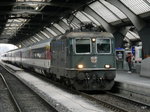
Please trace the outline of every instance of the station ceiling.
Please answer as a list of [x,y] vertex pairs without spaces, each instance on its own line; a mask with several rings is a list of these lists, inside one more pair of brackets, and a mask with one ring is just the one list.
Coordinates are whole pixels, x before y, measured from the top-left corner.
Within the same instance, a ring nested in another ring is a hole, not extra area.
[[[63,34],[67,30],[68,30],[71,25],[74,29],[79,28],[81,23],[87,22],[91,22],[96,26],[94,27],[99,27],[106,30],[104,23],[106,23],[111,26],[112,26],[116,29],[127,26],[133,26],[130,28],[134,28],[133,24],[125,13],[120,10],[120,9],[109,2],[111,0],[9,0],[9,3],[5,0],[1,0],[0,3],[0,43],[11,43],[16,45],[27,46],[48,38]],[[149,23],[150,17],[150,0],[118,0],[133,13],[143,20]],[[136,40],[140,38],[137,33],[133,32],[131,29],[125,36],[125,40],[131,39]]]

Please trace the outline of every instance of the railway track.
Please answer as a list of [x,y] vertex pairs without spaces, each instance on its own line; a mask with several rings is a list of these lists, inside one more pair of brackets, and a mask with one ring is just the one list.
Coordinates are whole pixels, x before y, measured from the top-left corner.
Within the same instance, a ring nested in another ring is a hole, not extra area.
[[[83,97],[87,98],[92,101],[94,101],[101,105],[102,105],[106,108],[108,108],[114,112],[150,112],[150,105],[147,104],[139,101],[133,100],[117,94],[110,92],[100,92],[100,91],[96,93],[92,94],[88,94],[84,92],[77,91],[72,89],[68,90],[68,88],[67,88],[63,85],[59,83],[51,81],[53,83],[57,86],[66,90],[69,92],[70,92],[81,95]],[[40,77],[44,80],[49,82],[50,80],[45,77],[41,76],[38,77]]]
[[0,72],[0,97],[1,101],[0,99],[0,104],[4,104],[5,106],[2,107],[1,105],[0,108],[1,106],[0,111],[2,112],[3,110],[7,111],[16,112],[14,111],[19,111],[19,107],[17,107],[17,105],[13,96],[11,93],[11,92],[8,87],[6,82],[2,74]]
[[[0,95],[0,99],[4,99],[0,101],[0,111],[3,112],[36,112],[58,112],[46,102],[40,97],[29,88],[25,85],[18,79],[13,75],[11,74],[1,66],[0,67],[0,86],[0,91],[1,91]],[[4,92],[5,90],[5,95],[1,93]]]
[[114,112],[150,112],[150,105],[146,104],[143,103],[138,101],[129,99],[126,97],[121,96],[121,95],[110,92],[102,92],[104,93],[98,92],[99,93],[89,94],[73,90],[69,90],[64,86],[62,86],[62,84],[55,82],[51,81],[45,77],[44,77],[40,75],[38,76],[37,73],[32,73],[32,74],[39,77],[43,80],[47,82],[51,82],[55,84],[57,86],[66,90],[66,91],[81,95],[81,96],[86,98],[97,103],[102,106],[106,108],[108,108]]
[[120,112],[150,112],[150,106],[148,104],[144,104],[141,102],[129,99],[124,97],[120,95],[115,94],[110,92],[105,92],[107,93],[93,94],[91,95],[83,93],[84,95],[85,96],[92,99],[97,101],[99,103],[105,106],[109,105],[108,106],[108,108],[109,108],[115,111]]
[[[71,89],[67,90],[69,89],[67,88],[63,85],[57,82],[52,81],[47,78],[40,75],[37,77],[40,77],[42,80],[53,83],[54,84],[60,88],[62,88],[69,92],[70,92],[81,95],[81,96],[86,98],[92,101],[94,101],[102,106],[105,106],[103,107],[108,108],[114,112],[150,112],[150,106],[141,102],[136,101],[126,98],[122,96],[120,96],[111,92],[100,92],[92,94],[86,94],[88,93],[78,91]],[[35,74],[34,72],[33,75],[37,76],[36,72]]]
[[140,86],[142,87],[138,87],[135,85],[124,83],[116,82],[112,90],[113,93],[116,93],[116,95],[120,95],[126,97],[124,98],[132,99],[134,102],[134,100],[138,102],[139,100],[139,102],[145,104],[149,104],[150,106],[150,96],[149,92],[150,93],[148,88],[144,87]]

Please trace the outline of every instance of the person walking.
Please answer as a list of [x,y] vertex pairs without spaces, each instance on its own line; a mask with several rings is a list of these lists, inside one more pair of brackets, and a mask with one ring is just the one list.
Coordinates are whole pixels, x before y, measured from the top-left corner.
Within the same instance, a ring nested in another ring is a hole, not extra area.
[[128,73],[133,73],[131,72],[132,70],[132,55],[130,51],[127,55],[126,60],[128,64],[129,69]]

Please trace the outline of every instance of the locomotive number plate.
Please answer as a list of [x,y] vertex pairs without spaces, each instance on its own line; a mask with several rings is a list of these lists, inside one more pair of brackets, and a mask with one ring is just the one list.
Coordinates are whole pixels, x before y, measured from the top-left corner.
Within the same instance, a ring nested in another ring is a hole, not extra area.
[[93,63],[97,63],[97,58],[98,57],[94,56],[92,57],[91,58],[91,62]]

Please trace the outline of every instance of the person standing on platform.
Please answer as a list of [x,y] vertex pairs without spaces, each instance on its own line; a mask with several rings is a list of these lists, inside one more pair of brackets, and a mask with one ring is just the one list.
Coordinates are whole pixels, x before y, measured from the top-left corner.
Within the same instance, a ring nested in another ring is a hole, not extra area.
[[127,55],[126,60],[128,64],[129,69],[128,73],[133,73],[131,72],[132,70],[132,55],[130,51]]

